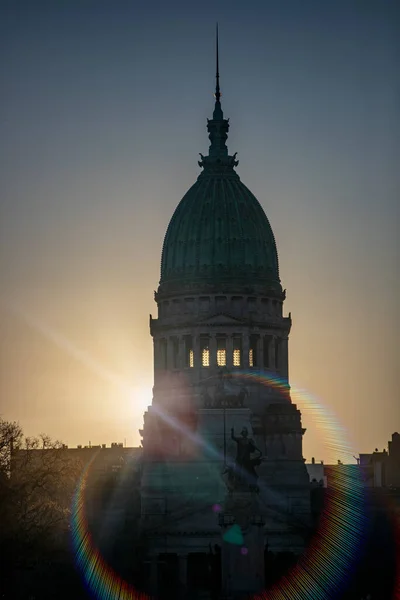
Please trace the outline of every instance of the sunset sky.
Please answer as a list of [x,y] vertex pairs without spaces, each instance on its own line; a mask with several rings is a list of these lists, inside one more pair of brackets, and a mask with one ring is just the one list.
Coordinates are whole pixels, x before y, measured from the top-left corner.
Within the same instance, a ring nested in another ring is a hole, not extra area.
[[[292,312],[293,324],[290,340],[290,383],[305,389],[335,414],[357,453],[385,447],[393,431],[400,431],[398,215],[399,191],[399,11],[394,1],[380,0],[175,1],[4,0],[0,9],[0,140],[0,417],[19,421],[28,435],[45,432],[71,445],[122,442],[138,445],[143,412],[151,401],[152,373],[152,342],[148,327],[149,313],[157,314],[152,292],[158,287],[162,240],[174,208],[199,175],[198,152],[207,153],[206,119],[213,110],[215,21],[219,21],[222,104],[231,126],[227,145],[231,153],[238,151],[240,177],[262,203],[276,236],[283,287],[287,290],[285,313]],[[324,432],[308,413],[303,415],[305,458],[325,459]]]

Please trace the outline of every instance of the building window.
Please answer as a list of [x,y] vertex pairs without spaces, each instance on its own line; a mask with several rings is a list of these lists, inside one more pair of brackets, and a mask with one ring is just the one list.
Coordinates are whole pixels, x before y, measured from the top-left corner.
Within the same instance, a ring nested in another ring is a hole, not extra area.
[[185,367],[188,368],[193,368],[194,364],[193,340],[192,336],[187,335],[189,336],[185,336]]
[[241,337],[234,337],[233,340],[233,358],[232,362],[234,367],[240,367],[241,365],[242,346],[242,342]]
[[185,307],[185,311],[186,313],[190,313],[193,312],[194,302],[194,298],[185,298],[184,301]]
[[180,310],[180,300],[174,298],[172,306],[173,307],[172,312],[174,315],[179,314]]
[[210,356],[209,343],[209,339],[208,337],[206,338],[200,338],[200,347],[201,361],[201,365],[204,367],[209,367],[210,365]]
[[216,304],[216,308],[217,312],[222,312],[227,309],[226,308],[227,299],[226,296],[218,296],[215,298]]
[[232,296],[232,309],[234,313],[235,314],[240,315],[242,311],[242,304],[243,298],[238,296],[234,296],[233,298]]
[[210,308],[210,297],[200,297],[199,302],[200,300],[200,311],[203,312],[208,312]]
[[217,338],[217,365],[221,367],[226,366],[226,339],[224,338]]
[[241,353],[239,348],[235,348],[233,351],[233,366],[238,367],[240,367],[241,363]]
[[249,297],[247,301],[248,303],[248,310],[251,311],[255,311],[257,307],[256,304],[256,298],[254,297]]
[[164,317],[168,316],[169,310],[169,302],[164,300],[162,309],[163,317]]
[[258,359],[259,359],[257,351],[258,336],[256,335],[251,335],[249,340],[250,344],[249,353],[249,366],[252,367],[257,367],[258,365]]

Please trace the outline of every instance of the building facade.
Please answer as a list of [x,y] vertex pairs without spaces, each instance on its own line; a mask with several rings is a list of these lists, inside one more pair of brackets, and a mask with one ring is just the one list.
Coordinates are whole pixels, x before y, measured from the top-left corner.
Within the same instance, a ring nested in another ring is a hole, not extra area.
[[[299,409],[291,402],[288,378],[288,340],[292,322],[290,314],[285,316],[283,307],[286,294],[281,285],[275,239],[268,219],[257,199],[241,181],[235,169],[239,165],[235,155],[230,155],[226,146],[229,123],[222,112],[217,53],[217,72],[214,113],[207,125],[210,143],[208,156],[201,155],[199,177],[177,206],[167,229],[162,250],[160,283],[155,298],[158,309],[157,319],[150,316],[150,329],[154,346],[154,383],[152,404],[144,415],[141,496],[141,526],[148,543],[151,575],[151,592],[161,596],[164,588],[162,573],[167,563],[179,598],[204,588],[204,597],[219,590],[227,596],[262,589],[264,584],[264,550],[301,552],[304,543],[302,528],[306,528],[309,515],[309,480],[302,453],[303,430]],[[238,538],[234,544],[229,538],[236,530]],[[211,575],[205,583],[204,568]]]

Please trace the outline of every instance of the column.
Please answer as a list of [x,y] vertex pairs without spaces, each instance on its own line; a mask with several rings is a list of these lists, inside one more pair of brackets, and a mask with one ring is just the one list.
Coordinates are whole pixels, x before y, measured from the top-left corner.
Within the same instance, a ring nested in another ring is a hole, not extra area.
[[167,337],[165,338],[166,342],[166,366],[167,370],[173,369],[172,368],[173,364],[172,347],[172,339],[171,337]]
[[242,364],[242,368],[247,370],[249,367],[249,353],[250,345],[249,334],[247,333],[243,333],[242,336],[242,354],[243,354],[241,362]]
[[226,338],[226,366],[228,370],[232,369],[233,363],[233,339],[231,334],[228,334]]
[[210,368],[215,368],[217,365],[217,347],[216,336],[213,332],[213,334],[210,334],[209,341],[209,348],[210,364]]
[[256,344],[257,356],[257,362],[256,367],[261,370],[262,370],[263,366],[263,339],[261,335],[260,334],[257,338]]
[[261,364],[260,367],[265,370],[269,370],[269,336],[264,334],[261,338],[262,345],[263,351],[262,359],[263,359]]
[[179,596],[182,600],[186,598],[187,588],[187,555],[178,555],[179,573]]
[[268,351],[269,351],[269,367],[271,370],[275,370],[276,366],[275,355],[275,336],[271,336],[270,339]]
[[200,342],[200,336],[200,334],[193,335],[193,341],[194,361],[194,368],[197,369],[201,368],[201,363]]

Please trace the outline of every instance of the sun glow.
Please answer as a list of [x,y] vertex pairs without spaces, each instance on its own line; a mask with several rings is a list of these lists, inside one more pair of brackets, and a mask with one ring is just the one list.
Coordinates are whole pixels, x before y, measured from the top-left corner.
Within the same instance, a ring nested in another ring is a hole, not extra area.
[[152,390],[151,386],[142,385],[133,387],[130,394],[130,401],[132,413],[134,417],[140,416],[141,418],[143,414],[152,403]]

